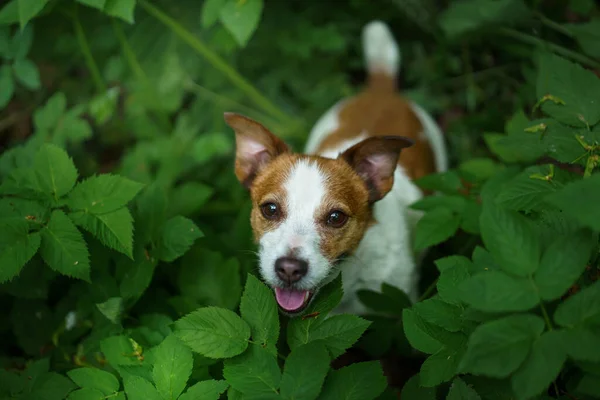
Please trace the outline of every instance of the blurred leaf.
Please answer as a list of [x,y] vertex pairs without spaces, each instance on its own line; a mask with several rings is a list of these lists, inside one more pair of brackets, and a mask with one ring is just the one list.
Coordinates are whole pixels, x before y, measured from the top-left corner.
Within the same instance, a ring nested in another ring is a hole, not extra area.
[[545,198],[551,204],[561,209],[563,213],[575,219],[582,225],[591,227],[595,230],[600,230],[600,208],[591,205],[599,204],[600,200],[600,174],[595,174],[588,178],[571,183],[567,185],[559,191]]
[[40,85],[41,85],[39,72],[37,67],[34,63],[27,59],[17,59],[13,66],[16,78],[26,87],[31,90],[39,89]]
[[97,389],[91,388],[82,388],[71,392],[67,398],[67,400],[101,400],[105,398],[105,396],[102,392]]
[[177,215],[190,216],[202,209],[202,208],[214,193],[214,189],[201,183],[193,182],[187,182],[176,187],[171,194],[169,212],[171,216]]
[[443,172],[434,174],[430,174],[416,180],[415,182],[420,188],[430,190],[439,191],[448,194],[456,194],[462,185],[459,175],[454,171]]
[[591,21],[577,24],[566,24],[565,28],[573,34],[579,45],[583,49],[585,53],[593,57],[600,58],[600,19],[592,19]]
[[151,256],[143,247],[136,246],[136,251],[134,255],[134,260],[124,258],[120,258],[117,268],[121,268],[124,272],[120,281],[120,292],[122,297],[127,300],[133,300],[137,299],[143,294],[150,284],[157,264],[157,260]]
[[371,400],[376,398],[385,390],[386,382],[380,363],[377,361],[370,361],[353,364],[331,372],[326,381],[319,399],[328,400],[346,399],[347,400]]
[[112,374],[101,369],[85,367],[86,368],[81,368],[73,369],[67,372],[68,377],[76,383],[80,387],[84,388],[97,389],[102,394],[106,396],[110,395],[119,390],[119,383],[116,377]]
[[70,392],[75,389],[75,385],[67,378],[55,372],[49,372],[41,375],[33,382],[30,393],[28,393],[28,397],[34,399],[38,398],[50,400],[60,400],[65,399]]
[[263,6],[263,0],[228,0],[220,9],[220,19],[223,24],[234,37],[240,46],[245,47],[257,27],[261,17]]
[[237,315],[230,310],[214,307],[206,307],[197,310],[187,315],[175,322],[175,331],[177,336],[194,351],[210,358],[229,358],[237,355],[243,352],[248,346],[248,340],[251,334],[250,326]]
[[106,302],[96,304],[96,306],[101,313],[110,321],[115,324],[120,323],[122,312],[123,314],[123,299],[120,297],[112,297],[105,301]]
[[467,372],[491,377],[502,378],[506,377],[518,368],[525,360],[535,339],[541,334],[544,328],[544,322],[540,317],[529,314],[517,314],[482,324],[477,327],[469,339],[466,353],[459,366],[459,372]]
[[17,0],[18,4],[19,18],[20,28],[23,29],[29,21],[42,11],[42,10],[48,2],[48,0]]
[[112,336],[106,338],[101,341],[100,348],[106,359],[112,366],[131,365],[140,365],[141,363],[134,353],[134,348],[130,340],[125,336]]
[[55,210],[52,214],[50,221],[46,227],[41,231],[42,240],[41,242],[40,253],[45,262],[53,269],[65,275],[89,281],[90,268],[89,257],[87,246],[81,234],[70,219],[66,215],[63,211]]
[[561,326],[565,327],[578,326],[576,325],[591,323],[596,325],[600,325],[600,281],[598,281],[570,297],[559,305],[555,312],[554,317],[555,322]]
[[297,348],[290,353],[286,359],[281,384],[280,394],[283,399],[309,400],[317,398],[329,369],[330,360],[328,350],[320,343],[316,342],[304,345]]
[[101,10],[103,10],[107,1],[108,0],[75,0],[78,2],[85,5]]
[[279,318],[277,304],[272,290],[252,275],[248,274],[244,291],[241,299],[240,308],[241,317],[250,325],[252,333],[252,340],[267,348],[277,352],[276,346],[279,335]]
[[0,65],[0,108],[4,108],[8,104],[12,97],[14,92],[14,84],[11,67],[8,65]]
[[459,378],[455,378],[453,382],[447,395],[446,400],[481,400],[481,398],[474,389],[468,386],[464,381]]
[[201,19],[202,25],[204,28],[208,28],[212,26],[219,18],[221,11],[226,4],[228,0],[206,0],[203,4],[202,8]]
[[166,221],[162,230],[159,248],[160,259],[164,261],[171,262],[180,257],[189,250],[195,240],[203,236],[202,232],[191,220],[181,216],[176,216]]
[[136,0],[107,0],[104,8],[104,12],[112,16],[117,17],[129,23],[134,23],[134,11],[136,3]]
[[120,91],[119,87],[113,87],[96,96],[90,101],[89,108],[89,112],[97,124],[101,125],[107,122],[112,117],[116,110]]
[[35,255],[40,246],[40,233],[35,233],[29,234],[28,229],[28,223],[24,220],[0,220],[0,266],[0,283],[6,282],[19,274],[24,265]]
[[575,360],[593,362],[600,362],[600,347],[596,345],[600,340],[600,335],[589,329],[582,327],[560,331],[562,340],[561,347],[565,349],[566,353]]
[[420,386],[420,378],[418,374],[412,377],[405,383],[403,387],[400,395],[401,399],[405,399],[412,400],[410,399],[429,400],[436,400],[436,388],[428,388]]
[[193,362],[192,354],[189,348],[182,343],[174,335],[170,335],[153,351],[154,363],[152,374],[154,382],[163,399],[176,400],[184,390],[187,382],[192,372]]
[[66,105],[67,103],[65,94],[62,92],[57,92],[47,100],[46,104],[42,107],[38,107],[34,113],[34,123],[37,129],[54,129],[60,118],[66,110]]

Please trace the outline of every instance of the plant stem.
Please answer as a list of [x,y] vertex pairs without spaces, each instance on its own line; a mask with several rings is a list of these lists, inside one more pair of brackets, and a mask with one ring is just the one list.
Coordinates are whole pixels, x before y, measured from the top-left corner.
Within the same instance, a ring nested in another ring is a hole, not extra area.
[[420,302],[428,298],[432,293],[435,289],[439,278],[436,278],[427,288],[424,293],[420,296],[417,302]]
[[553,331],[553,327],[550,319],[546,309],[543,303],[544,302],[540,302],[540,308],[547,327],[549,331]]
[[600,63],[589,57],[556,44],[552,43],[531,35],[523,33],[513,29],[507,28],[498,28],[497,32],[503,35],[534,46],[540,46],[560,55],[571,59],[589,67],[600,69]]
[[96,92],[103,93],[107,89],[97,65],[94,59],[84,31],[78,16],[76,12],[72,15],[71,15],[77,40],[89,71],[96,87]]
[[540,12],[536,12],[535,14],[542,24],[543,24],[552,29],[567,36],[572,37],[573,37],[573,34],[566,28],[560,24],[548,18],[541,13]]
[[153,5],[145,0],[140,0],[138,3],[151,15],[157,19],[165,25],[211,64],[220,71],[253,101],[268,113],[281,120],[282,123],[289,123],[292,118],[285,113],[261,93],[218,55],[178,22]]

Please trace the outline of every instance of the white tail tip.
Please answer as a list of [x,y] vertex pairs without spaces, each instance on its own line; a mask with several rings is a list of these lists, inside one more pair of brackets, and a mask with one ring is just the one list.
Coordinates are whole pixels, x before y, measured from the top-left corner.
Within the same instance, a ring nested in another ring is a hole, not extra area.
[[398,47],[391,32],[386,24],[380,21],[372,21],[363,28],[363,50],[367,68],[370,73],[378,72],[382,72],[392,76],[396,76],[400,66],[400,52]]

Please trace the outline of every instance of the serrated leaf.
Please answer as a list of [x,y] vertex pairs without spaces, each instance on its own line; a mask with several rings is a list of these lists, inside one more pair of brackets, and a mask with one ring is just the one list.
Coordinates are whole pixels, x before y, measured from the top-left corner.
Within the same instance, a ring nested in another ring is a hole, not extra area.
[[529,314],[517,314],[482,324],[476,328],[469,338],[466,353],[460,363],[458,371],[498,378],[505,378],[518,368],[527,357],[534,341],[544,330],[544,322],[540,317]]
[[324,400],[369,400],[377,398],[385,389],[387,383],[380,365],[379,361],[370,361],[353,364],[331,372],[326,381],[319,399]]
[[446,400],[481,400],[481,398],[473,388],[468,386],[464,381],[459,378],[455,378],[453,382],[447,395]]
[[26,26],[29,21],[42,11],[45,6],[48,2],[48,0],[18,0],[18,7],[20,28],[22,29]]
[[203,28],[208,28],[212,26],[219,18],[221,10],[227,2],[227,0],[208,0],[203,3],[201,14],[201,22]]
[[134,23],[134,11],[136,3],[136,0],[107,0],[103,11],[108,15],[119,18],[129,23]]
[[177,216],[168,220],[163,227],[160,242],[160,259],[164,261],[171,262],[180,257],[190,249],[196,239],[203,237],[202,231],[189,219],[181,216]]
[[414,309],[404,309],[402,321],[405,335],[412,347],[425,353],[430,354],[436,353],[446,346],[453,349],[460,347],[464,336],[462,333],[455,333],[447,331],[440,327],[429,323],[422,318]]
[[18,275],[27,262],[35,255],[40,246],[40,234],[36,233],[28,234],[28,224],[26,220],[12,219],[0,221],[0,284],[7,281]]
[[155,258],[149,255],[143,247],[136,247],[136,252],[134,255],[134,260],[123,258],[120,259],[117,265],[118,268],[124,271],[121,279],[119,291],[122,297],[127,300],[138,299],[145,291],[151,282],[157,262]]
[[41,231],[41,241],[40,254],[48,266],[58,272],[65,275],[89,281],[90,268],[89,257],[87,246],[82,236],[73,223],[62,210],[56,210],[52,213],[49,224]]
[[219,15],[222,23],[233,36],[241,47],[245,47],[257,27],[261,17],[263,6],[263,0],[247,0],[242,2],[235,0],[229,0],[221,7]]
[[[550,95],[561,100],[560,104],[550,101],[545,101],[542,105],[542,110],[560,122],[573,126],[585,128],[592,126],[600,121],[600,110],[597,106],[597,98],[589,93],[596,93],[600,91],[600,79],[591,71],[586,70],[582,66],[550,53],[544,53],[540,59],[539,71],[536,88],[537,99],[542,99],[545,95]],[[581,95],[581,93],[588,93],[588,95]]]
[[288,343],[292,350],[304,344],[316,341],[324,344],[331,353],[334,359],[339,356],[356,342],[369,326],[370,322],[354,315],[336,315],[326,319],[322,323],[309,327],[308,331],[296,330],[292,332],[288,331]]
[[133,258],[133,220],[128,209],[125,207],[115,211],[103,214],[92,214],[81,212],[73,213],[69,215],[73,222],[95,236],[103,244],[126,255],[130,258]]
[[101,313],[110,321],[115,324],[120,323],[122,313],[124,309],[123,304],[123,299],[120,297],[112,297],[104,302],[96,304],[96,306]]
[[266,398],[270,395],[277,394],[281,379],[281,372],[277,363],[276,356],[267,350],[257,345],[251,345],[246,352],[234,358],[229,359],[224,362],[223,375],[227,382],[236,390],[244,394],[244,398],[253,398],[257,399]]
[[316,342],[301,346],[292,351],[288,356],[285,363],[281,384],[280,394],[283,399],[308,400],[316,399],[320,391],[328,371],[330,360],[328,350],[320,343]]
[[[465,351],[465,347],[461,347],[457,349],[444,348],[438,352],[428,357],[421,366],[420,373],[419,372],[421,386],[428,387],[433,387],[445,382],[450,381],[456,374],[457,368],[462,357]],[[465,345],[466,343],[466,336],[465,338]]]
[[554,314],[554,319],[557,324],[564,327],[570,327],[591,322],[600,322],[600,281],[596,281],[595,283],[573,295],[559,305]]
[[150,382],[143,378],[138,376],[131,375],[127,375],[123,380],[126,395],[128,400],[163,400],[163,399],[157,389]]
[[524,311],[530,309],[536,305],[539,301],[538,293],[533,283],[529,278],[517,277],[509,275],[501,271],[486,271],[468,278],[461,283],[459,288],[461,300],[478,310],[490,312],[519,311]]
[[178,400],[219,400],[220,396],[229,386],[227,382],[222,380],[207,380],[199,382],[192,386],[187,389],[186,392],[181,395]]
[[245,288],[240,303],[240,313],[242,318],[247,322],[251,329],[252,335],[252,340],[275,351],[277,342],[279,335],[279,320],[277,304],[274,298],[273,291],[251,274],[248,274]]
[[461,284],[470,277],[469,268],[472,264],[466,257],[458,258],[452,258],[453,256],[438,260],[437,259],[436,264],[441,273],[438,279],[437,288],[440,298],[449,303],[454,304],[461,304],[461,293],[459,289]]
[[447,303],[438,298],[431,298],[415,304],[413,308],[422,318],[428,322],[441,327],[451,332],[457,332],[461,330],[461,320],[462,308],[458,306]]
[[67,372],[68,377],[80,387],[85,388],[96,389],[102,394],[106,396],[110,395],[118,391],[119,387],[119,382],[113,374],[96,368],[84,367],[86,368],[81,368],[73,369]]
[[541,247],[539,235],[535,227],[524,217],[518,214],[484,202],[483,210],[480,219],[481,232],[484,243],[502,269],[510,273],[520,276],[526,276],[534,272],[539,266]]
[[588,178],[576,181],[567,185],[561,190],[547,197],[546,201],[552,205],[561,209],[564,214],[573,218],[583,225],[588,226],[597,231],[600,231],[600,207],[591,206],[596,204],[600,204],[600,174],[595,174]]
[[144,185],[120,176],[107,174],[97,176],[93,176],[79,183],[68,196],[65,203],[73,210],[82,210],[92,214],[103,214],[119,210],[133,199],[143,187]]
[[422,250],[445,241],[455,234],[460,224],[460,216],[447,209],[436,209],[425,214],[417,223],[414,244],[415,250]]
[[562,335],[556,331],[551,331],[545,333],[534,342],[527,358],[511,378],[512,388],[518,399],[528,399],[546,391],[548,387],[559,374],[566,359],[566,355],[563,349],[562,342]]
[[496,199],[497,204],[512,210],[522,211],[528,211],[533,209],[543,202],[545,196],[560,189],[563,185],[557,182],[531,178],[530,173],[525,172],[514,179],[505,186]]
[[103,10],[106,2],[106,0],[75,0],[79,3],[95,8],[99,10]]
[[27,59],[17,59],[14,64],[13,67],[17,80],[21,82],[25,87],[31,90],[38,90],[41,84],[39,71],[37,67],[31,60]]
[[154,383],[159,392],[165,400],[176,400],[185,388],[188,380],[192,372],[193,360],[191,350],[186,346],[174,335],[169,335],[153,352],[154,364],[152,374]]
[[43,373],[33,381],[30,392],[27,397],[33,399],[56,400],[60,400],[65,399],[70,392],[75,389],[75,385],[67,378],[55,372],[51,372],[47,373]]
[[14,82],[10,65],[0,65],[0,109],[2,109],[8,104],[12,97],[14,92]]
[[197,310],[187,315],[175,322],[175,327],[176,335],[187,345],[192,348],[192,350],[210,358],[229,358],[237,355],[243,352],[248,346],[248,341],[251,333],[249,325],[236,314],[229,310],[213,307],[206,307]]
[[100,344],[100,348],[106,359],[112,366],[119,366],[124,365],[139,366],[142,362],[134,355],[134,348],[129,339],[125,336],[112,336],[102,340]]
[[73,188],[78,177],[78,173],[72,160],[64,150],[52,144],[44,144],[35,157],[33,165],[37,184],[41,191],[50,195],[56,200],[65,195]]
[[539,291],[540,297],[545,300],[553,300],[563,295],[577,280],[584,270],[597,240],[592,233],[586,230],[581,230],[569,236],[557,236],[544,252],[541,260],[540,267],[534,275],[534,281]]

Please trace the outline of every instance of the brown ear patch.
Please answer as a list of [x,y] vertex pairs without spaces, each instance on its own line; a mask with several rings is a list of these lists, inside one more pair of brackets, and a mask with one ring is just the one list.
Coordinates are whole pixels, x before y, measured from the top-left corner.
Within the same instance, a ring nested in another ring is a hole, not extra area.
[[263,168],[275,158],[282,154],[290,151],[288,146],[280,139],[261,124],[249,118],[237,113],[226,112],[224,115],[225,122],[235,131],[236,139],[236,150],[235,173],[239,181],[247,188],[249,188],[257,175]]
[[393,185],[394,177],[394,172],[396,168],[401,150],[411,146],[415,143],[407,138],[399,136],[376,136],[364,140],[351,147],[338,156],[348,163],[365,183],[369,192],[369,202],[372,203],[381,199],[390,191]]

